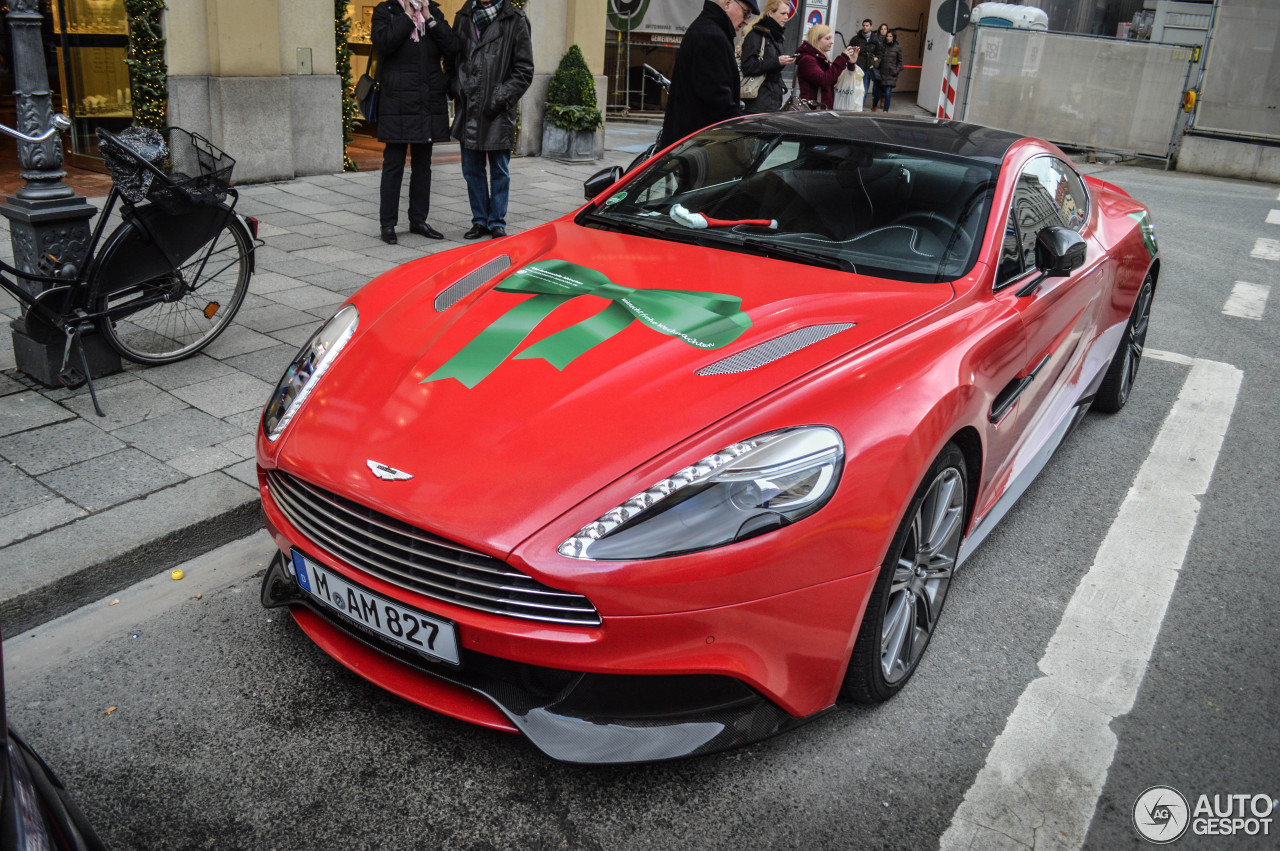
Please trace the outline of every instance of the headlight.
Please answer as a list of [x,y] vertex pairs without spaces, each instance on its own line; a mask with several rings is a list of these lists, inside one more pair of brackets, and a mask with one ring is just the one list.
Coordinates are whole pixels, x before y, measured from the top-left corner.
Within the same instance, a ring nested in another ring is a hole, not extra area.
[[576,559],[623,560],[655,558],[717,547],[752,537],[782,527],[813,513],[828,501],[838,482],[843,460],[843,445],[839,434],[829,427],[809,426],[767,433],[730,446],[683,469],[606,513],[560,545],[559,554]]
[[337,312],[303,347],[287,369],[267,403],[263,415],[263,428],[269,440],[274,441],[283,431],[356,330],[359,318],[357,309],[352,305],[347,305]]

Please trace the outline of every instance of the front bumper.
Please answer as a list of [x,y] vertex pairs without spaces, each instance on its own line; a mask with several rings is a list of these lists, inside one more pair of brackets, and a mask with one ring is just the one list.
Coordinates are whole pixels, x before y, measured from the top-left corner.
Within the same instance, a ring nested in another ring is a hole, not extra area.
[[395,645],[340,614],[314,604],[285,567],[285,556],[278,551],[264,578],[261,594],[264,607],[288,606],[304,631],[332,657],[367,679],[415,703],[486,726],[522,733],[546,755],[565,762],[595,764],[650,762],[705,754],[757,741],[803,724],[827,710],[800,717],[791,715],[736,678],[715,674],[616,674],[566,670],[516,662],[462,648],[461,667],[435,663]]

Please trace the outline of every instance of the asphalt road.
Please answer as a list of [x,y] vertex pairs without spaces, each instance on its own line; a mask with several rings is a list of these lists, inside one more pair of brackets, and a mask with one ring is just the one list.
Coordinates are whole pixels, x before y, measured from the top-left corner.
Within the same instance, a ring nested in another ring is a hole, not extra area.
[[[113,848],[806,848],[937,848],[978,782],[1028,688],[1042,678],[1041,664],[1103,542],[1115,533],[1139,471],[1177,488],[1180,465],[1153,459],[1153,448],[1197,361],[1230,365],[1242,374],[1220,450],[1212,459],[1212,479],[1186,526],[1190,541],[1148,662],[1134,671],[1137,699],[1103,728],[1115,747],[1082,836],[1052,829],[1063,813],[1046,812],[1036,847],[1145,848],[1130,819],[1136,798],[1151,786],[1173,786],[1194,805],[1199,795],[1280,795],[1280,680],[1274,660],[1280,587],[1276,355],[1280,306],[1268,305],[1260,320],[1221,313],[1237,281],[1269,285],[1278,262],[1251,256],[1259,238],[1280,240],[1280,226],[1265,221],[1279,203],[1276,187],[1126,167],[1090,168],[1151,205],[1165,261],[1147,346],[1166,355],[1145,359],[1131,402],[1118,416],[1089,414],[1016,508],[956,576],[938,632],[915,679],[897,698],[875,709],[846,706],[775,740],[701,759],[650,766],[587,768],[552,763],[518,737],[486,731],[420,709],[368,685],[317,650],[284,613],[260,609],[257,586],[272,544],[260,535],[187,564],[182,582],[158,577],[4,644],[10,719],[57,769]],[[1174,848],[1275,848],[1275,828],[1268,837],[1185,835]],[[989,836],[975,847],[1025,847]],[[1062,800],[1080,796],[1064,773]],[[1180,447],[1188,466],[1203,446]],[[1182,403],[1191,417],[1198,413],[1195,395]]]

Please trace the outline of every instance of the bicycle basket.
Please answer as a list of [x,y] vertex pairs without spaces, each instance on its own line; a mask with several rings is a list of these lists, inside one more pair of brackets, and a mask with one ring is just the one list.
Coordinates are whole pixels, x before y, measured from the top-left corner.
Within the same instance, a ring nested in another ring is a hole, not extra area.
[[192,204],[211,205],[222,203],[228,193],[235,160],[204,138],[176,127],[168,127],[160,131],[131,127],[114,136],[99,129],[99,137],[108,143],[99,148],[120,194],[134,204],[148,200],[170,213],[178,213]]

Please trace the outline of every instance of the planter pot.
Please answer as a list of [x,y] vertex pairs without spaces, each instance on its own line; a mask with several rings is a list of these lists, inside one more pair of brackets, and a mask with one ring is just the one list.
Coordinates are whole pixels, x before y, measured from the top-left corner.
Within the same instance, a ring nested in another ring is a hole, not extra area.
[[563,130],[545,121],[543,135],[542,156],[550,158],[579,162],[580,161],[595,161],[595,131]]

